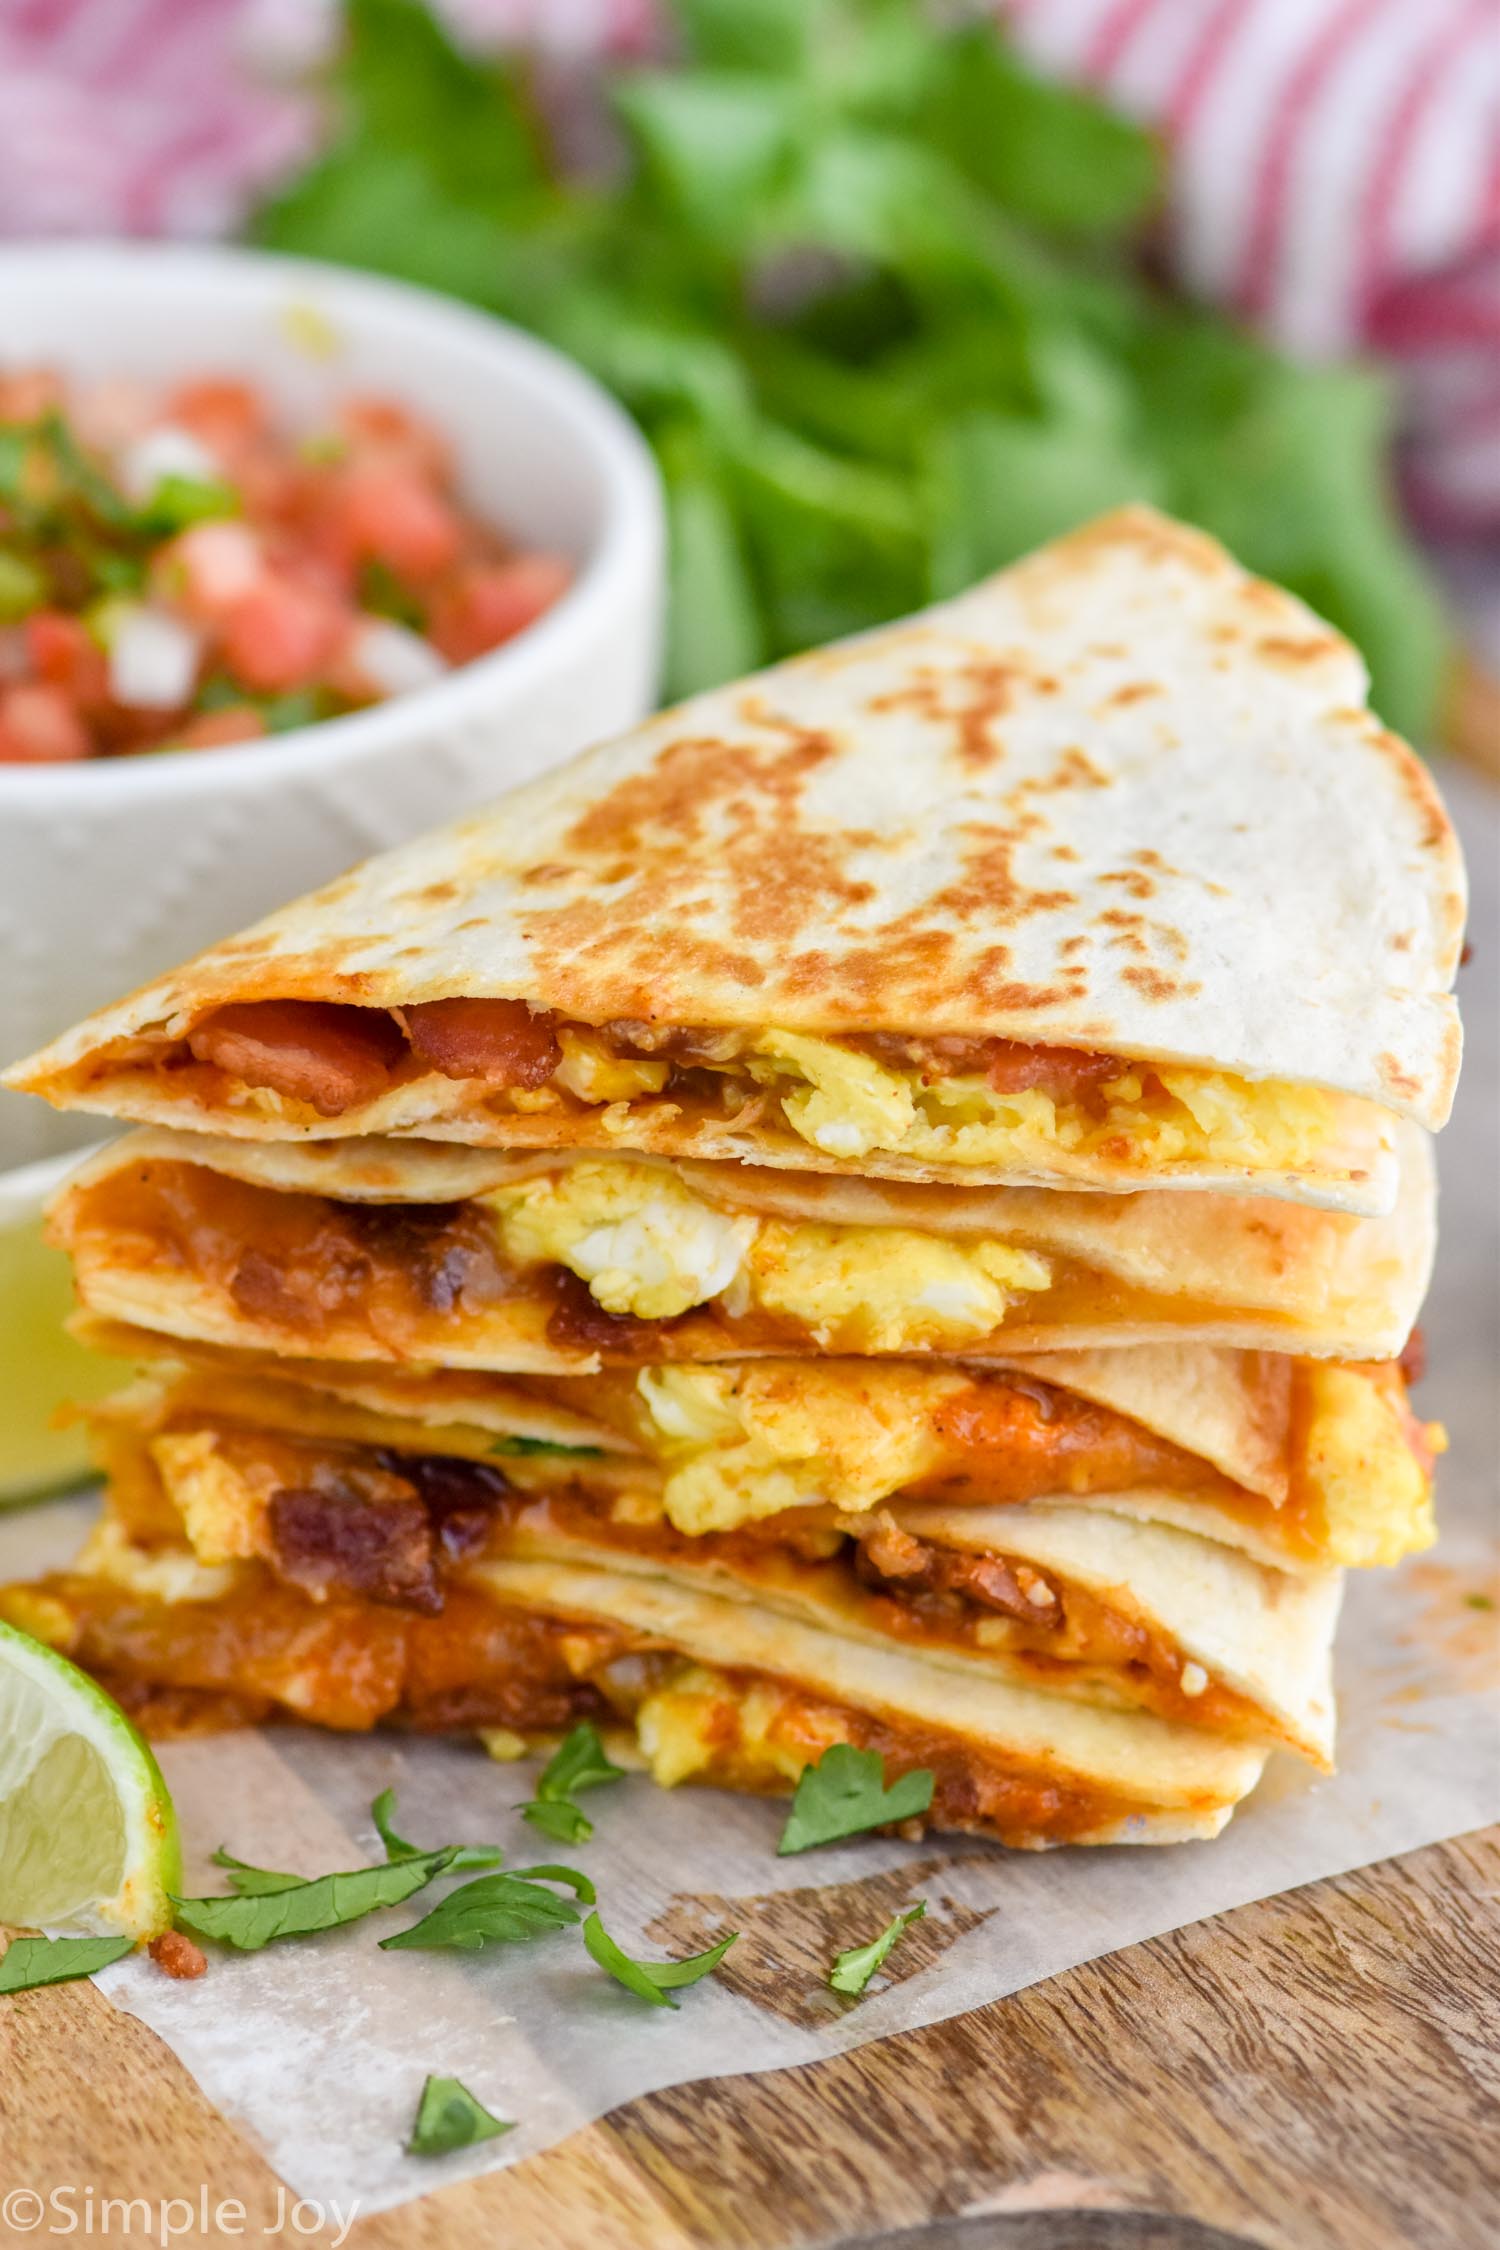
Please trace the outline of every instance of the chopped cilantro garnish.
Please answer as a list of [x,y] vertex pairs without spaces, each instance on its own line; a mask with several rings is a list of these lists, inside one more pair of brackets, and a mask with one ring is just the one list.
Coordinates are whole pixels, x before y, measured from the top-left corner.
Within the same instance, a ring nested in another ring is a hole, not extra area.
[[536,1455],[562,1454],[580,1458],[598,1458],[603,1456],[604,1448],[591,1445],[574,1445],[561,1442],[520,1435],[509,1435],[495,1442],[490,1449],[493,1454],[502,1457],[526,1457]]
[[677,2007],[670,1992],[696,1983],[716,1968],[740,1933],[732,1932],[706,1951],[675,1962],[657,1963],[643,1961],[629,1956],[606,1932],[597,1912],[590,1913],[584,1924],[584,1940],[591,1957],[616,1981],[654,2006]]
[[[413,1845],[399,1835],[393,1825],[396,1809],[395,1791],[388,1786],[378,1794],[370,1808],[371,1818],[386,1853],[387,1861],[393,1863],[434,1857],[434,1850]],[[448,1854],[448,1871],[479,1870],[498,1866],[504,1855],[498,1846],[473,1844],[440,1848]]]
[[425,2081],[407,2148],[409,2155],[436,2155],[471,2146],[514,2129],[514,2122],[497,2117],[482,2105],[457,2078],[430,2074]]
[[0,1963],[0,1994],[15,1993],[88,1976],[132,1950],[130,1937],[63,1937],[21,1936],[12,1939]]
[[309,1880],[287,1878],[235,1862],[229,1866],[238,1891],[233,1897],[174,1898],[178,1921],[195,1935],[251,1952],[277,1940],[317,1932],[352,1922],[384,1906],[398,1904],[452,1866],[452,1854],[439,1851],[393,1863],[333,1873]]
[[607,1784],[624,1777],[624,1770],[608,1759],[595,1726],[583,1721],[570,1732],[539,1776],[535,1798],[517,1807],[528,1823],[566,1845],[586,1842],[593,1834],[593,1824],[572,1799],[578,1791]]
[[859,1996],[864,1992],[871,1978],[882,1965],[898,1940],[911,1924],[925,1915],[925,1901],[919,1901],[911,1907],[898,1913],[874,1939],[863,1945],[841,1951],[835,1958],[828,1980],[833,1990],[848,1996]]
[[883,1762],[877,1753],[840,1743],[830,1746],[817,1763],[804,1768],[796,1786],[792,1809],[778,1846],[779,1855],[793,1854],[924,1813],[931,1803],[935,1778],[927,1768],[906,1773],[888,1788],[884,1785]]
[[530,1878],[518,1872],[486,1874],[452,1892],[418,1923],[381,1941],[383,1949],[444,1949],[479,1951],[487,1944],[525,1942],[578,1922],[578,1908],[544,1887],[544,1878],[580,1885],[591,1899],[593,1886],[572,1870],[537,1869]]

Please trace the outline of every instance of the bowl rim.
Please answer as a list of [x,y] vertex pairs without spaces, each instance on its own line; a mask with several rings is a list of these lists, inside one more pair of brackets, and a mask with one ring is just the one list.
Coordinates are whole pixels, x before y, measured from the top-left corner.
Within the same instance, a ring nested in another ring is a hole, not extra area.
[[52,763],[0,763],[0,806],[49,799],[59,792],[89,791],[92,806],[109,794],[189,798],[256,781],[268,786],[299,772],[324,771],[401,744],[416,717],[420,732],[479,717],[503,686],[520,694],[564,665],[574,641],[589,646],[641,573],[661,577],[664,507],[659,471],[646,441],[630,416],[579,363],[511,322],[414,284],[333,263],[241,246],[83,240],[0,244],[0,291],[23,282],[59,294],[127,280],[132,267],[162,274],[187,289],[199,281],[242,286],[250,296],[304,286],[332,294],[331,317],[377,307],[505,362],[508,377],[571,423],[603,494],[602,527],[569,588],[537,621],[511,640],[432,683],[363,710],[195,756],[135,754]]

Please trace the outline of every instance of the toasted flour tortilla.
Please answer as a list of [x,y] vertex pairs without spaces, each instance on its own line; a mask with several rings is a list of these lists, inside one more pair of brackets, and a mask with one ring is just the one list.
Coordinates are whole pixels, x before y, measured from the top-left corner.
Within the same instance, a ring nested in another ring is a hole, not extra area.
[[[1177,1654],[1257,1707],[1265,1736],[1293,1745],[1318,1763],[1330,1763],[1335,1739],[1330,1654],[1342,1587],[1337,1571],[1295,1576],[1257,1564],[1210,1542],[1161,1526],[1035,1504],[1001,1509],[901,1508],[894,1520],[925,1541],[982,1555],[996,1553],[1034,1565],[1059,1587],[1065,1608],[1073,1587],[1094,1592],[1148,1628]],[[893,1644],[858,1587],[787,1552],[721,1558],[678,1552],[669,1561],[546,1530],[517,1536],[512,1560],[557,1564],[672,1584],[780,1617],[801,1619],[879,1650]],[[999,1645],[984,1651],[925,1649],[923,1658],[975,1681],[1001,1677],[1037,1685],[1023,1655]],[[1057,1666],[1047,1676],[1048,1691],[1127,1709],[1133,1700],[1128,1674],[1117,1682],[1108,1663],[1089,1668]]]
[[706,1666],[769,1676],[900,1724],[924,1726],[1035,1767],[1038,1773],[1149,1808],[1128,1817],[1102,1809],[1098,1826],[1074,1840],[1085,1842],[1163,1842],[1216,1834],[1261,1775],[1267,1753],[1263,1746],[1226,1740],[1146,1714],[1084,1704],[889,1645],[881,1646],[668,1578],[560,1562],[514,1561],[476,1565],[468,1575],[506,1603],[563,1616],[596,1619],[648,1634]]
[[[672,1582],[882,1648],[896,1645],[980,1680],[997,1677],[1116,1709],[1140,1709],[1215,1733],[1282,1743],[1325,1765],[1333,1753],[1333,1706],[1328,1666],[1341,1575],[1332,1569],[1289,1574],[1186,1531],[1103,1512],[1095,1518],[1045,1503],[952,1507],[897,1502],[881,1514],[829,1526],[811,1548],[775,1538],[684,1537],[642,1508],[624,1464],[523,1455],[499,1462],[480,1454],[479,1489],[493,1494],[497,1466],[511,1489],[490,1523],[483,1552],[489,1561],[554,1562]],[[377,1591],[358,1575],[376,1549],[350,1550],[340,1529],[351,1493],[373,1491],[418,1455],[358,1438],[347,1421],[336,1439],[251,1426],[198,1412],[182,1394],[154,1399],[149,1390],[110,1409],[104,1458],[111,1477],[111,1527],[85,1551],[80,1567],[159,1590],[161,1555],[142,1565],[131,1542],[143,1532],[161,1540],[167,1522],[153,1494],[175,1512],[193,1554],[172,1564],[173,1584],[218,1594],[231,1588],[201,1574],[263,1560],[281,1575],[272,1498],[293,1485],[306,1503],[323,1491],[332,1515],[326,1559],[340,1597]],[[946,1557],[976,1557],[997,1564],[1004,1588],[998,1609],[981,1581],[978,1595],[925,1608],[919,1591],[861,1569],[853,1542],[867,1535]],[[467,1562],[448,1560],[442,1568],[466,1583]],[[352,1552],[353,1584],[336,1577]],[[396,1583],[378,1590],[399,1602]]]
[[[84,1322],[81,1332],[100,1349],[151,1368],[150,1391],[122,1393],[119,1411],[130,1433],[210,1420],[305,1439],[498,1462],[529,1491],[572,1485],[594,1497],[634,1496],[636,1521],[664,1514],[688,1533],[762,1523],[788,1507],[819,1510],[834,1528],[877,1508],[966,1510],[983,1519],[1024,1506],[993,1484],[985,1457],[952,1450],[948,1435],[1007,1374],[997,1367],[936,1369],[897,1362],[755,1362],[737,1369],[619,1371],[595,1379],[497,1378],[462,1371],[345,1367],[247,1354],[108,1323]],[[1092,1400],[1181,1452],[1172,1482],[1147,1454],[1128,1479],[1088,1473],[1089,1450],[1073,1455],[1038,1497],[1046,1507],[1183,1531],[1286,1574],[1396,1561],[1432,1542],[1431,1467],[1415,1454],[1400,1382],[1377,1371],[1339,1366],[1302,1373],[1282,1356],[1148,1345],[1130,1351],[1050,1355],[1014,1366],[1048,1398]],[[997,1435],[996,1475],[1006,1474],[1004,1435]]]
[[400,1132],[506,1147],[597,1143],[602,1111],[569,1103],[523,1115],[483,1086],[428,1070],[331,1116],[279,1095],[257,1100],[182,1045],[192,1028],[225,1004],[296,999],[387,1009],[454,997],[518,1000],[584,1027],[622,1022],[826,1037],[877,1032],[1000,1038],[1218,1072],[1251,1087],[1326,1088],[1333,1098],[1292,1156],[1123,1155],[1114,1141],[958,1161],[891,1144],[848,1158],[791,1131],[773,1101],[751,1102],[738,1120],[692,1100],[630,1099],[605,1132],[614,1145],[839,1173],[1099,1189],[1192,1185],[1298,1197],[1349,1210],[1389,1207],[1395,1167],[1383,1113],[1441,1127],[1450,1107],[1461,1042],[1450,986],[1461,941],[1464,889],[1459,851],[1431,779],[1368,712],[1356,654],[1290,596],[1250,578],[1212,541],[1139,507],[1102,519],[942,607],[686,703],[477,814],[368,864],[72,1031],[8,1078],[61,1104],[265,1141]]
[[[402,1358],[515,1372],[591,1373],[604,1365],[812,1352],[935,1353],[973,1357],[1177,1341],[1355,1359],[1389,1358],[1404,1349],[1428,1283],[1435,1241],[1435,1188],[1428,1137],[1403,1121],[1401,1195],[1389,1218],[1365,1219],[1255,1198],[1194,1195],[1081,1196],[1035,1189],[954,1190],[618,1155],[479,1151],[419,1142],[268,1144],[147,1129],[111,1144],[67,1184],[52,1209],[53,1238],[72,1254],[82,1302],[99,1315],[252,1349],[297,1354],[309,1345],[308,1292],[313,1292],[318,1353],[331,1358]],[[500,1216],[514,1193],[589,1197],[599,1180],[623,1182],[628,1211],[657,1217],[688,1259],[730,1245],[712,1289],[672,1317],[570,1330],[555,1321],[558,1282],[590,1272],[588,1245],[608,1239],[637,1287],[661,1270],[661,1241],[637,1215],[602,1239],[587,1216],[535,1263],[515,1263]],[[309,1264],[314,1248],[330,1275],[354,1257],[376,1257],[387,1282],[370,1301],[316,1291]],[[466,1292],[434,1299],[423,1281],[448,1238],[464,1248]],[[1032,1285],[997,1290],[972,1260],[1020,1252]],[[440,1235],[405,1226],[400,1209],[451,1207],[457,1223]],[[246,1262],[290,1276],[288,1286],[247,1297],[236,1281]],[[749,1275],[761,1257],[783,1264],[763,1299],[749,1296]],[[957,1322],[922,1309],[955,1289],[965,1293]],[[395,1205],[399,1215],[372,1235],[358,1214]],[[486,1280],[472,1265],[475,1227],[488,1259]]]

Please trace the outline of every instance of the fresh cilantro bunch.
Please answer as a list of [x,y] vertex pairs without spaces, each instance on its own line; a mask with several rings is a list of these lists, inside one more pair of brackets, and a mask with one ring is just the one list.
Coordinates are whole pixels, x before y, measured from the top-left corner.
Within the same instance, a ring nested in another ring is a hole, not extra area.
[[1084,97],[1032,78],[989,22],[903,0],[674,0],[679,52],[668,66],[606,65],[599,88],[615,141],[603,164],[567,164],[549,124],[551,83],[535,61],[480,62],[458,54],[418,0],[348,0],[346,42],[333,74],[334,137],[326,155],[259,215],[259,238],[277,247],[379,269],[470,299],[541,333],[587,364],[638,416],[667,481],[672,540],[668,692],[679,695],[955,591],[1078,521],[1130,499],[1148,499],[1219,534],[1249,566],[1297,590],[1363,647],[1386,720],[1421,736],[1435,707],[1445,639],[1433,590],[1398,528],[1386,490],[1391,404],[1377,376],[1351,367],[1295,368],[1216,316],[1167,297],[1149,278],[1143,255],[1162,194],[1161,154],[1151,137]]

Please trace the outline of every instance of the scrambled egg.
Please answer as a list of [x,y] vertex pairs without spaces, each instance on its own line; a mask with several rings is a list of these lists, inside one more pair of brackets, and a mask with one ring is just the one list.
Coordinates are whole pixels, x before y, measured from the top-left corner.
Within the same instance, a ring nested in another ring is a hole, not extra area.
[[487,1200],[498,1209],[504,1251],[516,1264],[562,1263],[588,1283],[591,1293],[609,1312],[647,1319],[669,1319],[728,1290],[740,1272],[756,1228],[754,1219],[728,1219],[693,1195],[670,1170],[622,1158],[580,1161],[559,1173],[492,1192]]
[[761,1225],[750,1259],[751,1291],[761,1305],[804,1322],[820,1346],[893,1353],[921,1344],[941,1345],[985,1336],[1003,1324],[1012,1292],[1046,1291],[1052,1271],[1042,1258],[991,1240],[963,1245],[903,1228],[772,1224]]
[[809,1741],[806,1729],[787,1724],[794,1698],[766,1681],[739,1688],[721,1673],[697,1665],[684,1667],[642,1702],[636,1713],[637,1739],[655,1783],[668,1788],[702,1774],[744,1788],[775,1791],[795,1783],[805,1766],[826,1746],[823,1740]]
[[[1352,1568],[1391,1564],[1430,1545],[1436,1536],[1431,1482],[1407,1437],[1404,1400],[1398,1385],[1379,1382],[1369,1369],[1328,1362],[1307,1362],[1303,1370],[1309,1409],[1302,1473],[1321,1510],[1329,1559]],[[1443,1450],[1446,1440],[1439,1426],[1429,1424],[1426,1435],[1435,1452]]]
[[221,1600],[232,1590],[236,1575],[233,1566],[207,1566],[187,1547],[169,1546],[145,1547],[134,1542],[124,1526],[106,1517],[95,1526],[72,1567],[82,1575],[116,1585],[131,1592],[172,1605]]
[[164,1487],[179,1515],[196,1561],[210,1568],[260,1554],[264,1544],[265,1499],[222,1456],[214,1432],[202,1430],[158,1436],[148,1447]]
[[734,1317],[756,1306],[804,1325],[822,1348],[894,1353],[923,1346],[950,1347],[988,1335],[1003,1324],[1013,1294],[1047,1290],[1052,1271],[1043,1259],[996,1241],[950,1242],[909,1229],[784,1223],[719,1212],[666,1167],[621,1157],[592,1159],[490,1193],[507,1256],[519,1266],[560,1262],[586,1281],[594,1297],[611,1313],[666,1320],[718,1297]]
[[1058,1102],[1038,1087],[1000,1094],[979,1076],[955,1076],[924,1085],[919,1071],[895,1068],[830,1041],[770,1029],[760,1035],[747,1066],[754,1077],[778,1096],[786,1122],[810,1145],[835,1158],[857,1159],[879,1149],[934,1163],[982,1165],[1094,1153],[1107,1143],[1125,1143],[1109,1151],[1148,1168],[1211,1162],[1271,1169],[1296,1169],[1315,1159],[1333,1124],[1332,1103],[1321,1089],[1277,1081],[1251,1082],[1220,1072],[1162,1065],[1153,1072],[1159,1088],[1146,1089],[1147,1073],[1126,1066],[1101,1088],[1106,1104],[1102,1117],[1078,1102]]
[[662,1366],[642,1370],[636,1385],[648,1419],[648,1440],[666,1470],[662,1499],[667,1518],[686,1535],[723,1531],[797,1507],[830,1505],[844,1512],[862,1512],[925,1471],[935,1458],[930,1409],[934,1395],[964,1389],[966,1378],[944,1371],[890,1370],[886,1380],[862,1392],[846,1380],[830,1379],[815,1364],[780,1366],[769,1363],[734,1368]]

